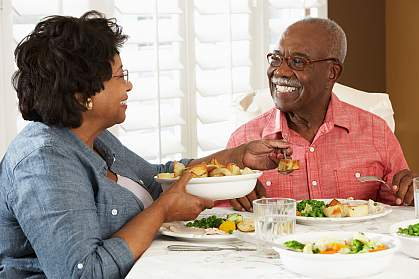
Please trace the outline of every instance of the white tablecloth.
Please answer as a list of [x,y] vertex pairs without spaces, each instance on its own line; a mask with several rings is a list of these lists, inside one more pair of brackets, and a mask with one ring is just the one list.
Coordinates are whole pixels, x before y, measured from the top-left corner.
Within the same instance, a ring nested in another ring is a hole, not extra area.
[[[159,235],[149,248],[135,264],[126,278],[162,278],[166,279],[181,278],[217,279],[222,278],[250,278],[254,279],[271,278],[279,278],[283,279],[294,278],[308,278],[289,272],[283,267],[279,258],[270,258],[261,256],[252,251],[236,251],[186,252],[168,251],[167,246],[175,244],[187,244],[224,246],[232,243],[198,243],[184,242],[168,237]],[[296,231],[301,232],[327,230],[338,230],[389,233],[390,225],[399,221],[414,218],[414,211],[412,207],[392,207],[393,212],[384,217],[365,222],[350,224],[317,227],[300,225],[297,224]],[[397,278],[410,279],[419,279],[419,261],[397,252],[391,265],[383,273],[368,278],[379,279],[393,279]],[[221,214],[230,213],[231,209],[215,208],[210,210],[206,210],[203,214]],[[252,245],[238,240],[232,244],[240,246],[247,246]]]

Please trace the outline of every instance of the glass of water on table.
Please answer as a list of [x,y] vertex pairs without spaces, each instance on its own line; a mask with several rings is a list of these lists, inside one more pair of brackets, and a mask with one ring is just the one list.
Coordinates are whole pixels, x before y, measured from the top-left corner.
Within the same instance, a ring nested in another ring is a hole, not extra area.
[[278,238],[285,235],[291,234],[295,232],[296,212],[296,202],[294,199],[284,198],[261,198],[253,201],[253,208],[255,225],[255,229],[257,240],[257,250],[260,255],[270,255],[274,252],[268,242],[273,242]]

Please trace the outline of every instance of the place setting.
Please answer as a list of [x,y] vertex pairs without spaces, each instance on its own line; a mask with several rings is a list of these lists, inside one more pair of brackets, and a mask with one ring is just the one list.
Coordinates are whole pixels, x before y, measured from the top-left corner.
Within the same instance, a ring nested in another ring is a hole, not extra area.
[[[412,213],[372,200],[356,200],[352,198],[342,199],[338,198],[322,199],[296,200],[288,198],[262,198],[253,201],[253,212],[239,212],[229,208],[219,208],[207,209],[194,220],[189,221],[164,223],[159,232],[167,240],[164,247],[168,253],[184,253],[184,257],[204,258],[213,259],[222,253],[223,257],[229,255],[231,261],[236,261],[245,254],[248,262],[261,262],[281,267],[281,272],[289,272],[296,275],[323,278],[365,277],[380,274],[389,267],[394,257],[401,252],[412,258],[419,258],[419,219],[411,219],[400,222],[396,221]],[[209,163],[196,166],[190,170],[194,176],[185,188],[189,193],[214,200],[236,198],[245,195],[252,190],[260,173],[259,171],[239,168],[233,164],[222,165],[213,160]],[[186,168],[175,162],[174,173],[164,174],[154,177],[166,189],[179,177]],[[347,270],[348,263],[358,268]],[[281,168],[285,173],[284,163]]]

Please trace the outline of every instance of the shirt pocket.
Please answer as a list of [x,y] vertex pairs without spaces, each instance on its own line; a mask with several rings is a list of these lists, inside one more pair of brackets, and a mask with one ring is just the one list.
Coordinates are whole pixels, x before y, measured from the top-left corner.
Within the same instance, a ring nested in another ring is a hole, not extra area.
[[272,170],[263,171],[263,175],[259,179],[259,180],[265,188],[267,193],[267,197],[293,197],[292,180],[291,174],[285,175],[278,173],[277,168]]
[[125,209],[125,206],[121,205],[112,204],[96,203],[97,212],[98,216],[101,233],[104,238],[108,237],[117,231],[130,219]]
[[376,200],[378,191],[380,187],[380,182],[359,182],[358,177],[371,175],[376,176],[382,176],[377,172],[377,168],[373,166],[369,167],[359,167],[353,166],[355,167],[341,168],[343,169],[334,170],[334,174],[337,187],[338,198],[347,198],[352,197],[355,199],[367,200],[370,199]]

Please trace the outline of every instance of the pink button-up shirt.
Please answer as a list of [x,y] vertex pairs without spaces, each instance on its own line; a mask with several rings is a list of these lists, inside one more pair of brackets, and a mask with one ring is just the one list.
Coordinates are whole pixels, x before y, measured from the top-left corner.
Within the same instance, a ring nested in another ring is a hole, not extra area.
[[[238,128],[229,139],[228,147],[234,147],[255,139],[284,139],[292,145],[293,153],[292,158],[300,161],[300,169],[286,175],[281,174],[276,170],[265,171],[259,179],[266,189],[268,197],[290,197],[298,200],[324,198],[340,198],[371,199],[393,204],[395,200],[394,196],[385,186],[375,182],[366,182],[362,183],[357,180],[358,176],[373,175],[381,177],[391,185],[393,176],[399,171],[408,167],[400,145],[398,141],[383,119],[373,114],[339,100],[333,93],[331,99],[324,122],[318,130],[312,143],[311,143],[289,128],[284,114],[275,108],[261,115]],[[226,202],[217,202],[217,206],[227,206]]]

